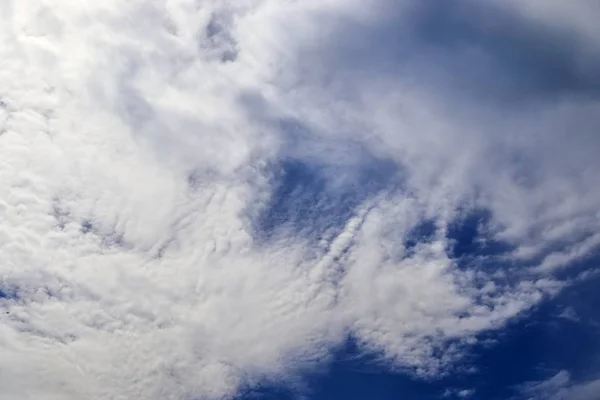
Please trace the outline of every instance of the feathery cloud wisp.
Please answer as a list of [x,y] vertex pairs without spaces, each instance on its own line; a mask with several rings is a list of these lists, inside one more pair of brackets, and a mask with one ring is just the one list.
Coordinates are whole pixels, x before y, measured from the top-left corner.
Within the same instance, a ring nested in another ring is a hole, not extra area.
[[[0,278],[0,368],[11,371],[0,378],[3,391],[13,398],[99,399],[138,398],[152,399],[221,398],[264,379],[285,379],[328,358],[330,350],[352,335],[365,350],[381,353],[393,368],[407,368],[421,374],[440,374],[480,332],[498,327],[561,286],[550,273],[590,254],[598,247],[600,192],[594,183],[598,169],[598,77],[591,72],[599,62],[594,44],[584,40],[592,25],[557,26],[553,14],[533,20],[519,5],[457,1],[448,14],[427,3],[378,1],[366,12],[358,1],[284,2],[109,1],[82,4],[66,0],[48,1],[8,1],[0,5]],[[449,232],[454,223],[482,211],[490,217],[478,227],[478,239],[502,244],[507,251],[470,260],[457,259]],[[541,43],[555,37],[578,44],[574,53],[565,47],[541,49]],[[499,24],[487,29],[491,12],[502,16]],[[557,72],[544,63],[562,59]],[[425,225],[429,234],[411,239]]]

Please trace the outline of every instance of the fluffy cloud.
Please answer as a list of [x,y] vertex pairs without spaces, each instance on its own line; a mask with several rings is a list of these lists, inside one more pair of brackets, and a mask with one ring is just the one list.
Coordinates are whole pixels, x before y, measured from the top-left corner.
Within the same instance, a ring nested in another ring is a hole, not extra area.
[[[448,4],[376,1],[368,11],[357,1],[328,0],[318,2],[147,0],[90,2],[32,0],[3,2],[0,6],[0,296],[0,362],[2,391],[14,399],[163,399],[222,398],[263,380],[289,380],[306,368],[327,361],[330,350],[352,336],[367,351],[377,352],[393,367],[425,374],[442,373],[482,331],[496,328],[561,287],[550,272],[590,255],[599,245],[600,192],[597,185],[599,108],[598,51],[586,40],[594,26],[580,21],[587,14],[574,6],[566,28],[551,14],[535,19],[517,3],[476,5],[466,0]],[[479,240],[502,244],[507,251],[464,261],[452,251],[451,226],[480,211],[489,217],[479,228]],[[429,235],[416,234],[429,225]],[[557,47],[545,46],[557,37]],[[567,49],[576,40],[576,53]]]

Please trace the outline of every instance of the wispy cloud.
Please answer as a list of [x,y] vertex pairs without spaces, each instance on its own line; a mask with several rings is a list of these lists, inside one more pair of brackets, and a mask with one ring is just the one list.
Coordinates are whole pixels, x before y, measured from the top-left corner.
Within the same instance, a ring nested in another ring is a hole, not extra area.
[[592,380],[584,382],[573,382],[570,375],[567,371],[562,370],[545,381],[533,382],[523,385],[521,389],[523,394],[529,399],[537,399],[560,400],[564,399],[575,400],[592,400],[597,398],[600,390],[600,380]]
[[[0,12],[0,361],[2,392],[15,399],[161,399],[220,398],[235,395],[240,387],[271,379],[292,379],[296,373],[328,359],[331,350],[352,335],[364,350],[379,354],[389,366],[431,376],[444,373],[479,332],[496,328],[562,287],[551,272],[597,251],[600,199],[596,173],[600,168],[598,51],[584,1],[569,7],[554,1],[540,17],[516,2],[375,2],[368,10],[358,1],[161,1],[45,2],[3,1]],[[504,252],[461,261],[452,251],[451,226],[479,209],[489,216],[476,231],[474,240],[502,243]],[[413,237],[426,224],[426,238]]]

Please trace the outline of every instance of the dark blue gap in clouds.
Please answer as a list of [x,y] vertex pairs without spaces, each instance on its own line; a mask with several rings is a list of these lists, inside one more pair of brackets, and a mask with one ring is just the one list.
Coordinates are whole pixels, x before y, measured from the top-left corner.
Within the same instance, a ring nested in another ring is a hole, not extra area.
[[270,200],[254,222],[254,231],[258,239],[269,240],[281,234],[291,234],[319,241],[326,233],[333,234],[339,232],[354,214],[358,206],[368,198],[387,188],[397,172],[396,166],[390,161],[376,159],[349,165],[327,165],[321,162],[303,160],[295,158],[289,158],[275,166],[273,173],[274,189]]
[[[516,246],[494,239],[492,215],[488,210],[479,208],[463,209],[456,218],[448,225],[446,236],[448,243],[447,253],[449,257],[453,259],[458,269],[465,271],[475,272],[473,284],[480,288],[492,281],[500,288],[507,290],[520,283],[522,279],[528,279],[525,275],[525,265],[518,265],[506,257]],[[475,299],[478,303],[482,299]]]
[[[499,332],[492,332],[482,337],[490,341],[481,340],[481,345],[475,346],[469,358],[470,363],[479,369],[472,377],[461,377],[466,382],[471,382],[478,392],[474,399],[500,400],[520,397],[516,386],[531,381],[539,381],[549,379],[561,370],[567,370],[575,381],[588,379],[590,373],[595,374],[600,373],[600,331],[596,325],[600,320],[600,278],[596,278],[568,288],[555,298],[542,304],[538,307],[510,324],[507,328]],[[570,314],[565,314],[565,310],[571,310]]]
[[[496,277],[502,275],[506,277],[506,283],[516,283],[530,273],[526,269],[541,264],[545,258],[554,252],[567,251],[573,245],[591,236],[592,232],[585,232],[578,237],[572,237],[562,242],[557,242],[534,257],[519,263],[510,260],[510,253],[516,249],[517,245],[495,239],[492,216],[489,210],[478,208],[463,209],[457,218],[450,222],[446,236],[449,243],[447,250],[449,257],[453,258],[460,269],[476,269],[491,274],[498,272],[504,272],[504,274],[496,274]],[[589,269],[595,261],[600,268],[600,261],[598,257],[599,249],[571,263],[568,268],[558,268],[553,274],[554,278],[564,282],[574,279],[581,273]],[[421,236],[417,235],[407,241],[413,246],[420,242],[428,241],[434,232],[433,222],[425,221],[415,228],[417,232],[421,231],[426,232]]]
[[0,301],[1,299],[10,300],[14,300],[18,298],[17,290],[15,288],[7,286],[0,285]]
[[436,399],[443,389],[439,382],[428,382],[414,379],[408,375],[389,373],[387,369],[378,365],[373,356],[364,354],[359,348],[354,340],[348,339],[344,346],[335,352],[334,361],[323,370],[303,376],[303,384],[299,385],[302,389],[296,390],[283,386],[267,386],[247,391],[239,396],[234,400],[305,400],[309,399],[320,400],[338,399],[343,400],[382,399]]
[[435,237],[436,229],[435,221],[431,220],[423,220],[409,230],[406,235],[404,241],[404,247],[409,254],[411,250],[420,243],[428,243],[432,241]]
[[[535,309],[510,323],[505,329],[480,335],[478,344],[466,350],[466,357],[448,375],[432,380],[421,380],[406,374],[389,372],[371,357],[363,355],[354,342],[349,340],[345,347],[335,353],[335,359],[326,371],[305,377],[305,390],[296,392],[283,386],[267,386],[239,395],[236,400],[258,399],[263,400],[309,399],[314,400],[396,400],[459,399],[460,390],[474,390],[469,400],[523,400],[517,387],[525,382],[549,379],[561,370],[568,370],[575,382],[593,378],[590,373],[600,374],[600,276],[569,288],[555,298],[545,302]],[[571,316],[576,316],[576,320],[561,316],[565,309],[572,309]]]
[[[468,400],[524,400],[517,388],[525,382],[547,380],[561,370],[569,371],[574,382],[596,378],[600,372],[600,274],[587,279],[568,287],[557,296],[544,302],[510,322],[505,328],[480,334],[476,345],[463,347],[465,358],[448,373],[436,379],[423,380],[406,373],[391,372],[372,356],[363,354],[352,340],[334,354],[334,361],[322,371],[304,375],[302,390],[294,390],[284,384],[279,385],[267,384],[239,395],[236,400],[256,399],[269,400],[297,399],[324,400],[372,399],[389,400],[401,398],[406,400],[459,399],[460,390],[475,390]],[[479,256],[490,259],[490,268],[503,268],[493,263],[494,257],[510,250],[510,246],[485,239],[491,216],[486,210],[467,210],[451,224],[448,235],[453,245],[449,250],[463,268],[476,268],[472,261]],[[283,180],[280,196],[312,186],[319,176],[303,165],[288,166],[292,173],[289,181]],[[600,265],[600,253],[574,264],[558,275],[567,280],[584,271],[592,271]],[[431,221],[424,221],[416,227],[405,241],[413,247],[420,242],[430,240],[435,228]]]
[[[464,209],[448,226],[446,237],[449,242],[449,246],[447,250],[452,258],[463,261],[468,267],[468,261],[477,258],[498,256],[506,253],[514,249],[514,246],[494,239],[491,231],[492,215],[488,210],[477,208],[473,209]],[[437,228],[434,220],[426,219],[421,221],[409,230],[405,238],[404,243],[405,248],[409,250],[421,243],[427,243],[434,239]]]
[[498,257],[515,249],[514,245],[494,239],[492,224],[492,215],[489,210],[478,208],[473,208],[469,209],[463,209],[461,213],[449,224],[446,236],[449,242],[449,256],[459,261],[459,267],[473,267],[473,260],[484,260],[483,264],[491,264],[497,267],[503,266],[499,261]]

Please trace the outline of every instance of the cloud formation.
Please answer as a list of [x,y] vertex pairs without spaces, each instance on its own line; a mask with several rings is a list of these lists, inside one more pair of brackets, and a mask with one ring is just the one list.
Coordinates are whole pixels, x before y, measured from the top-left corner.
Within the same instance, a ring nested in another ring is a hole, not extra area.
[[529,399],[567,400],[592,400],[597,398],[600,387],[600,380],[595,380],[579,383],[573,383],[570,374],[566,371],[562,370],[547,380],[539,382],[530,382],[522,387],[523,394]]
[[[445,373],[482,332],[498,328],[564,285],[553,273],[589,256],[600,246],[599,139],[600,50],[592,38],[596,29],[588,17],[595,4],[552,2],[543,15],[532,13],[539,3],[448,1],[377,1],[367,10],[356,0],[316,2],[150,0],[87,2],[4,1],[0,7],[0,225],[0,385],[11,399],[162,399],[225,398],[266,380],[292,380],[303,371],[327,361],[333,349],[351,337],[366,351],[378,354],[387,365],[429,377]],[[453,247],[452,228],[475,216],[472,257],[459,257]],[[486,244],[502,250],[485,254]]]

